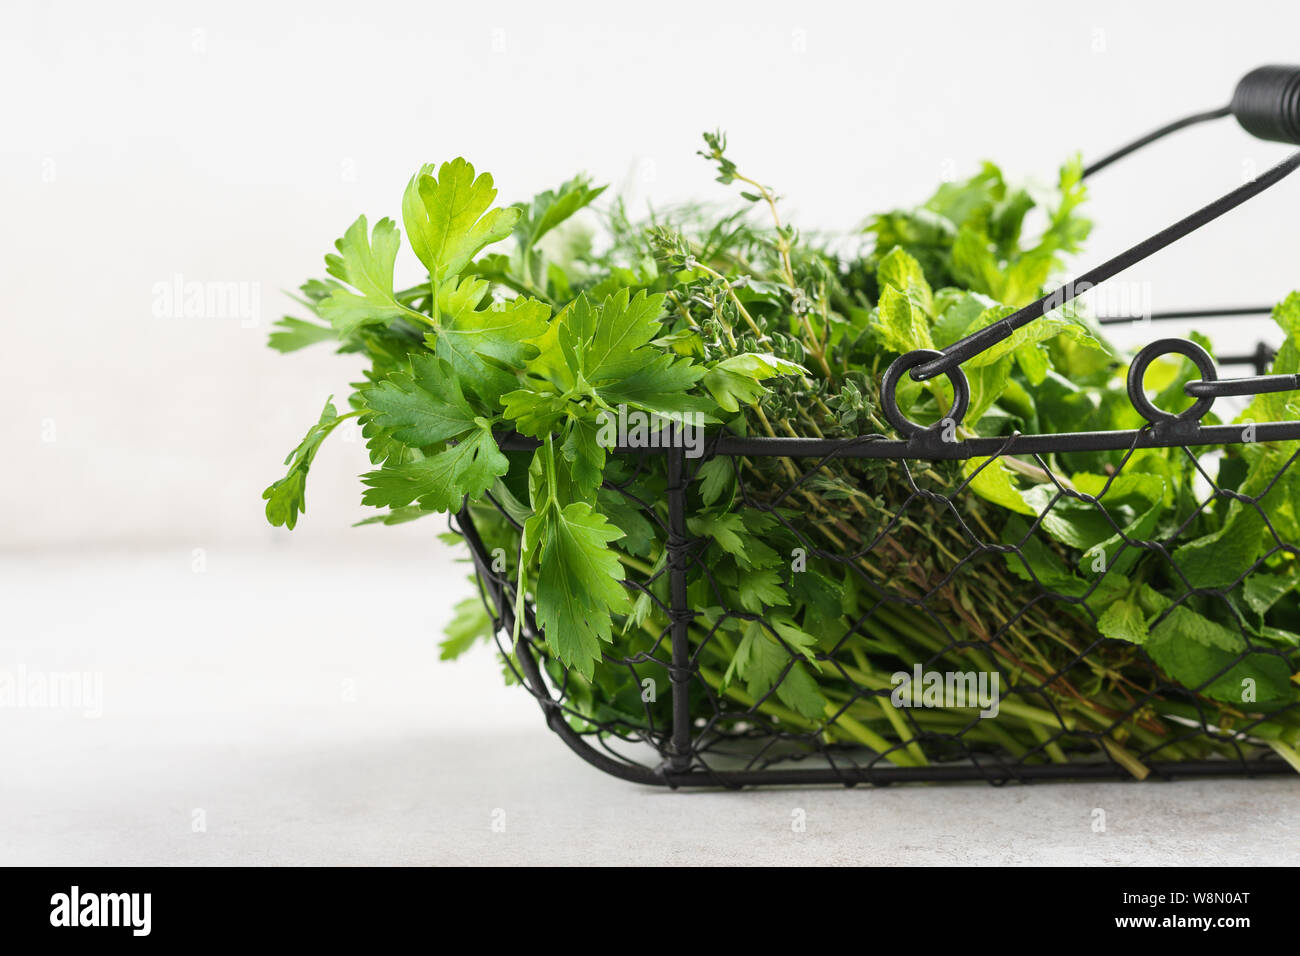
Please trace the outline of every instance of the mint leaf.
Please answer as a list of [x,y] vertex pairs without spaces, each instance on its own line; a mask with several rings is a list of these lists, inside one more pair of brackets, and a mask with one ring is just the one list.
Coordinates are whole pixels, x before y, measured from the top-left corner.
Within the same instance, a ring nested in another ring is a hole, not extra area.
[[972,291],[988,295],[995,299],[1001,300],[1003,281],[1002,271],[994,254],[993,243],[985,231],[977,225],[964,225],[959,231],[952,248],[952,268],[955,276],[961,283]]
[[1246,579],[1243,590],[1243,596],[1247,604],[1257,613],[1264,614],[1279,600],[1295,588],[1297,582],[1294,577],[1257,572]]
[[963,474],[968,480],[968,487],[982,497],[1011,511],[1027,515],[1033,515],[1037,512],[1027,501],[1025,496],[1017,486],[1011,473],[1000,459],[972,458],[963,465]]
[[[1048,314],[1017,330],[1008,337],[990,347],[967,362],[963,367],[976,368],[993,363],[1004,356],[1013,353],[1019,354],[1030,349],[1036,349],[1044,342],[1059,336],[1067,337],[1075,343],[1088,349],[1105,352],[1107,348],[1100,342],[1080,323],[1070,318],[1054,314]],[[986,310],[968,327],[966,335],[993,324],[1014,313],[1015,308],[1011,306],[998,306]]]
[[930,323],[926,314],[914,301],[912,297],[891,285],[882,288],[877,308],[882,338],[889,350],[902,354],[917,349],[933,349],[934,345],[930,332]]
[[1254,506],[1244,506],[1233,500],[1225,524],[1216,530],[1179,547],[1172,555],[1173,562],[1192,587],[1200,589],[1231,586],[1252,569],[1264,550],[1266,529],[1265,521]]
[[1107,637],[1136,644],[1145,643],[1149,633],[1145,614],[1137,604],[1126,598],[1109,603],[1097,622],[1098,630]]
[[896,247],[881,260],[877,268],[877,278],[882,287],[887,286],[903,294],[927,317],[933,318],[935,311],[934,299],[931,288],[918,261],[900,247]]
[[761,383],[776,376],[806,374],[807,370],[796,363],[770,355],[754,353],[742,353],[716,362],[704,372],[701,382],[721,409],[727,412],[737,412],[741,405],[754,405],[768,390]]
[[1200,691],[1213,699],[1241,706],[1249,703],[1244,692],[1253,684],[1254,703],[1268,704],[1294,700],[1295,692],[1290,680],[1290,668],[1282,657],[1266,653],[1244,653],[1247,646],[1241,634],[1207,619],[1181,605],[1175,607],[1152,631],[1145,647],[1152,660],[1182,686]]
[[1156,625],[1151,631],[1152,640],[1157,643],[1172,641],[1181,644],[1192,642],[1208,647],[1214,647],[1230,652],[1239,652],[1245,648],[1245,641],[1240,632],[1223,626],[1197,613],[1184,605],[1176,605]]

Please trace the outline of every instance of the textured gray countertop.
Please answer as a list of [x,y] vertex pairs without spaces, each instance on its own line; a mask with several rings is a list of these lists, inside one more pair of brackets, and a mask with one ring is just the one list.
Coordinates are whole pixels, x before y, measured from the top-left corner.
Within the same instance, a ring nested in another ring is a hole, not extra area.
[[1234,865],[1300,863],[1300,781],[1290,777],[1149,784],[1061,784],[995,788],[979,785],[841,789],[671,793],[609,779],[580,761],[545,729],[530,698],[500,685],[495,662],[486,651],[452,664],[436,661],[436,635],[450,602],[437,594],[461,595],[462,568],[374,555],[207,553],[198,574],[191,552],[0,559],[11,630],[0,639],[0,672],[91,674],[89,707],[8,706],[0,714],[0,864],[453,864],[457,863],[1110,864]]

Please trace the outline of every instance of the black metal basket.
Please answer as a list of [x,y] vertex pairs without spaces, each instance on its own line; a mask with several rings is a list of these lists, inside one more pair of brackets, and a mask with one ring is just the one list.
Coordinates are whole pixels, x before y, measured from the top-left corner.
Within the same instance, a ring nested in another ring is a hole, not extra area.
[[[901,416],[893,397],[900,378],[949,375],[955,400],[944,422],[960,423],[969,391],[959,364],[1021,327],[1260,192],[1300,165],[1299,153],[1269,173],[1003,321],[939,352],[914,352],[897,359],[881,381],[884,412],[902,438],[875,435],[843,440],[712,436],[702,457],[689,459],[684,448],[615,449],[617,479],[605,484],[646,518],[667,559],[626,582],[664,624],[632,657],[605,658],[605,668],[625,669],[631,686],[669,687],[670,708],[635,704],[607,714],[574,704],[581,685],[546,649],[527,601],[515,643],[515,583],[496,570],[479,528],[481,505],[462,509],[454,524],[468,542],[502,653],[539,703],[552,730],[589,763],[626,780],[669,787],[889,783],[909,781],[1143,778],[1295,772],[1262,740],[1264,723],[1296,717],[1297,703],[1258,714],[1245,707],[1232,724],[1209,710],[1200,691],[1257,654],[1278,657],[1292,674],[1300,667],[1300,649],[1256,643],[1243,626],[1241,647],[1205,685],[1189,689],[1172,682],[1142,646],[1126,645],[1145,681],[1123,690],[1126,706],[1066,712],[1058,703],[1067,696],[1084,697],[1101,649],[1123,643],[1101,636],[1095,625],[1104,608],[1107,567],[1081,591],[1041,577],[1026,558],[1055,509],[1073,509],[1113,528],[1117,540],[1110,566],[1145,552],[1186,585],[1165,616],[1193,598],[1240,604],[1246,575],[1208,587],[1189,579],[1173,555],[1200,513],[1212,508],[1252,508],[1273,542],[1255,566],[1276,555],[1300,556],[1300,541],[1288,541],[1279,528],[1278,509],[1291,506],[1284,480],[1300,451],[1287,455],[1261,493],[1244,494],[1225,475],[1224,451],[1244,443],[1300,442],[1300,421],[1210,426],[1201,423],[1216,398],[1300,389],[1300,375],[1267,375],[1272,355],[1267,346],[1220,361],[1254,365],[1254,377],[1223,380],[1207,351],[1185,339],[1161,339],[1141,351],[1130,367],[1128,397],[1147,425],[1133,430],[952,439],[938,424],[922,427]],[[803,659],[838,676],[845,691],[822,720],[783,714],[777,698],[782,681],[796,680],[801,658],[794,648],[772,691],[755,700],[738,687],[719,694],[714,651],[728,640],[727,621],[760,627],[785,648],[781,631],[761,614],[724,604],[718,585],[690,592],[688,578],[712,582],[708,543],[688,532],[701,465],[718,457],[730,461],[736,477],[736,509],[763,512],[796,538],[808,557],[841,568],[847,582],[869,596],[869,609]],[[872,639],[876,622],[901,615],[921,635],[929,651],[910,663],[922,673],[976,661],[998,677],[1001,710],[1035,727],[1036,746],[1011,739],[970,707],[938,711],[884,705],[897,688],[870,674],[853,646]],[[933,464],[988,459],[980,467],[1014,459],[1055,488],[1051,501],[1008,540],[971,519],[971,479],[938,481]],[[1199,475],[1201,498],[1177,527],[1133,529],[1112,492],[1129,462],[1147,448],[1181,448],[1180,466]],[[873,485],[897,492],[873,514],[826,515],[829,533],[814,540],[786,515],[804,505],[799,492],[834,470],[872,469]],[[1195,403],[1179,415],[1157,409],[1142,390],[1143,374],[1153,359],[1172,352],[1191,358],[1201,376],[1184,387]],[[947,519],[943,566],[910,569],[908,547],[910,507],[919,502],[940,506]],[[995,587],[992,572],[1030,578],[1036,594],[1003,620],[982,614],[981,588]],[[1058,477],[1052,462],[1079,453],[1107,453],[1109,481],[1088,494]],[[742,462],[785,457],[792,477],[781,493],[752,494]],[[886,740],[847,717],[849,705],[877,697],[894,733]],[[1033,659],[1033,641],[1068,644],[1063,662],[1044,668]],[[501,446],[514,451],[537,447],[531,439],[505,435]],[[1260,312],[1242,309],[1155,316],[1180,318]],[[652,475],[662,496],[649,500],[638,491]],[[1165,719],[1157,726],[1143,717],[1157,700]],[[1093,172],[1133,149],[1127,147],[1088,169]],[[1228,115],[1225,109],[1190,120]]]

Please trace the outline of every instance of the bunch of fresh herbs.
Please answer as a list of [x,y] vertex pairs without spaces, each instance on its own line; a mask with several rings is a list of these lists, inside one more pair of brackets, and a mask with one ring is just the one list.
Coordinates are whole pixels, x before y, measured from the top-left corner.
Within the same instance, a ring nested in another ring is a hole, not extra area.
[[[646,677],[666,687],[665,471],[662,457],[611,455],[604,425],[629,409],[662,423],[691,421],[744,436],[843,438],[889,433],[880,413],[879,377],[898,354],[946,346],[1041,296],[1089,232],[1079,163],[1068,162],[1045,197],[1011,186],[991,163],[969,180],[944,184],[924,206],[872,216],[856,241],[807,239],[782,220],[777,195],[733,164],[722,135],[707,135],[703,154],[746,203],[738,212],[688,207],[635,223],[615,202],[596,237],[572,218],[603,193],[581,176],[515,206],[496,205],[494,181],[462,159],[418,170],[400,204],[405,235],[428,280],[399,291],[393,279],[401,238],[395,221],[357,219],[326,258],[327,278],[306,282],[300,300],[313,317],[282,319],[270,344],[285,352],[327,341],[370,362],[342,414],[329,402],[265,495],[268,520],[292,528],[305,507],[304,482],[321,442],[342,420],[359,417],[372,463],[362,501],[386,524],[469,508],[486,542],[504,556],[521,605],[531,595],[552,670],[564,667],[575,723],[670,728],[668,703],[642,693]],[[1296,562],[1288,542],[1300,542],[1300,471],[1288,467],[1298,443],[1251,442],[1200,455],[1174,448],[929,462],[837,458],[815,467],[787,458],[706,458],[690,487],[692,642],[709,693],[827,742],[866,746],[907,767],[984,748],[1026,760],[1067,761],[1075,727],[1098,734],[1110,756],[1145,776],[1135,750],[1166,760],[1194,759],[1269,744],[1300,768],[1296,670],[1300,623]],[[1142,428],[1123,387],[1127,363],[1077,307],[1052,312],[964,365],[972,400],[956,437]],[[898,711],[887,700],[893,674],[923,661],[930,667],[1001,671],[1029,692],[1003,698],[998,718],[973,722],[969,707]],[[948,383],[903,380],[897,402],[912,420],[934,421],[952,400]],[[1195,371],[1158,361],[1147,378],[1160,406],[1175,412],[1190,403],[1182,387]],[[443,653],[452,658],[492,630],[475,598],[460,606]],[[1286,337],[1273,371],[1300,372],[1300,293],[1274,311]],[[1284,393],[1258,396],[1239,418],[1259,422],[1297,418]],[[539,440],[536,452],[502,451],[497,438],[511,432]]]

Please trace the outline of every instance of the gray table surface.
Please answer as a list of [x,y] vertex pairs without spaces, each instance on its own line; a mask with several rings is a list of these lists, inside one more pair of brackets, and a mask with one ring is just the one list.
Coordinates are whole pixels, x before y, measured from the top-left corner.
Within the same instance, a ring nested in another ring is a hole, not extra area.
[[[980,785],[674,794],[605,777],[580,761],[546,730],[528,696],[501,686],[495,661],[485,649],[455,663],[437,661],[436,636],[449,601],[409,602],[432,582],[461,594],[461,566],[430,567],[370,555],[209,553],[199,574],[190,552],[0,559],[11,627],[0,641],[0,671],[97,673],[103,682],[97,717],[71,706],[0,708],[0,864],[684,864],[1104,864],[1236,865],[1300,863],[1300,780],[1291,777],[1150,784],[1061,784],[995,788]],[[354,599],[360,575],[366,575],[365,600]],[[395,609],[377,620],[376,605]]]

